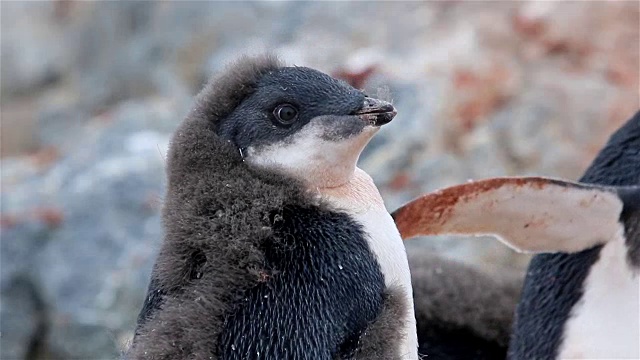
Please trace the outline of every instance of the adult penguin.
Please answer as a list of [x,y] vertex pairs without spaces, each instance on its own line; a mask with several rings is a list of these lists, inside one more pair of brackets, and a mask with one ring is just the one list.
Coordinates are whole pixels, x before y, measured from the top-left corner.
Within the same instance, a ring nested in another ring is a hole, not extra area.
[[198,96],[195,106],[174,134],[167,159],[168,184],[163,213],[165,236],[153,272],[132,345],[125,356],[129,359],[418,359],[410,274],[404,246],[394,223],[369,175],[355,166],[361,151],[381,126],[391,121],[397,112],[390,103],[370,97],[345,83],[306,67],[286,67],[273,57],[242,58],[210,83]]
[[[606,244],[582,249],[576,253],[537,254],[531,261],[525,280],[522,298],[517,309],[509,355],[511,359],[568,358],[595,358],[640,359],[640,197],[636,191],[626,195],[624,207],[620,215],[620,220],[624,225],[622,230],[606,240]],[[584,183],[618,187],[640,185],[640,111],[615,132],[580,179]]]
[[403,239],[419,235],[454,234],[493,234],[517,250],[538,253],[529,266],[517,312],[508,357],[514,359],[597,358],[640,359],[640,186],[640,127],[640,111],[614,134],[578,183],[546,178],[495,178],[456,186],[438,191],[413,201],[393,213]]

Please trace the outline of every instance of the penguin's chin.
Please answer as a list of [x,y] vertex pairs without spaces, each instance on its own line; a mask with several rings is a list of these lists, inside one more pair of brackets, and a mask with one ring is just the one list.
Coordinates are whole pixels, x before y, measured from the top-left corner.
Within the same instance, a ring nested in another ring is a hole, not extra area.
[[[285,141],[264,146],[248,148],[246,159],[251,165],[282,172],[286,175],[294,177],[313,189],[338,187],[347,183],[353,178],[359,156],[366,145],[379,129],[379,126],[367,124],[361,125],[357,131],[350,132],[348,136],[336,136],[335,131],[328,133],[322,123],[315,123],[311,122]],[[343,130],[338,133],[343,134]]]

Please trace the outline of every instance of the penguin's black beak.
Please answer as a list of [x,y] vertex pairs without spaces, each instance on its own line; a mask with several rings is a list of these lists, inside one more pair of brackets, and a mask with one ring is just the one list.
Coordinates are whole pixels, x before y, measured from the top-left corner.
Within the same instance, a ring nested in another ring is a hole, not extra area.
[[357,110],[354,114],[359,116],[362,119],[366,121],[373,126],[380,126],[389,123],[395,116],[398,113],[391,103],[373,98],[365,97],[364,101],[361,109]]

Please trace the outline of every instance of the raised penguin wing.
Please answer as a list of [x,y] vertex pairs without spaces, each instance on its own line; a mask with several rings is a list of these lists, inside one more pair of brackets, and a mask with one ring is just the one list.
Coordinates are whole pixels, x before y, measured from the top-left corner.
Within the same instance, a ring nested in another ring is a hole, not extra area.
[[581,184],[564,180],[540,177],[504,177],[474,181],[439,190],[420,197],[397,209],[392,215],[403,239],[424,235],[454,234],[463,235],[492,235],[517,251],[524,252],[577,252],[606,242],[623,229],[621,214],[625,208],[636,208],[640,193],[640,187],[607,187]]

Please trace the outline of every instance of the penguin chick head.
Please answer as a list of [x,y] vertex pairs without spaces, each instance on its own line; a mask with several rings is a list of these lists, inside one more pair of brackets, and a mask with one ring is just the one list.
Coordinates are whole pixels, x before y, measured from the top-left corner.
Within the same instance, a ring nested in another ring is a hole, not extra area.
[[252,85],[252,90],[223,118],[217,124],[217,134],[237,146],[247,162],[251,165],[283,172],[300,180],[308,186],[321,188],[336,187],[347,183],[353,175],[361,151],[382,125],[391,121],[396,114],[394,107],[388,102],[372,98],[342,81],[310,68],[277,66],[262,72]]

